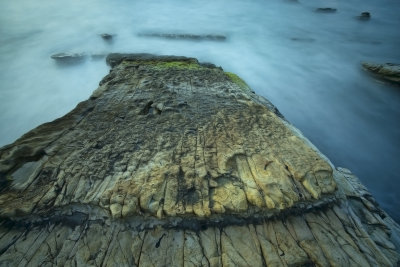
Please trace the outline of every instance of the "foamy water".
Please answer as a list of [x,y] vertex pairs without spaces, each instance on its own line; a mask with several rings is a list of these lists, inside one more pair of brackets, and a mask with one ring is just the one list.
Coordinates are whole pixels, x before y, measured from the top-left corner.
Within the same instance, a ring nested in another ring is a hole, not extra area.
[[[347,167],[360,177],[385,209],[399,221],[400,171],[400,88],[376,81],[360,69],[360,61],[391,62],[400,62],[400,0],[309,1],[275,0],[216,0],[212,1],[174,0],[169,1],[87,0],[54,1],[2,0],[0,4],[0,146],[12,142],[27,131],[44,122],[50,121],[67,113],[79,102],[88,98],[108,69],[103,60],[93,60],[89,57],[81,64],[70,66],[59,66],[49,57],[58,52],[97,53],[122,52],[139,52],[180,55],[193,57],[222,66],[225,70],[237,73],[259,94],[267,98],[326,155],[338,166]],[[221,34],[227,36],[226,42],[170,40],[140,37],[140,33],[156,33]],[[313,11],[319,7],[337,7],[337,13],[321,14]],[[368,21],[359,21],[355,17],[364,11],[371,11],[372,18]],[[117,34],[111,43],[100,38],[99,33]]]

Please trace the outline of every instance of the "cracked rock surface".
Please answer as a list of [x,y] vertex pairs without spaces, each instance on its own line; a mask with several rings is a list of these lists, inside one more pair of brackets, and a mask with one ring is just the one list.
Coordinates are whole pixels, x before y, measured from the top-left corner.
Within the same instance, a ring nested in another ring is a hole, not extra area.
[[110,54],[107,59],[112,68],[93,95],[62,118],[40,126],[0,150],[0,265],[61,266],[281,266],[315,265],[320,266],[395,266],[400,263],[400,228],[377,204],[371,195],[349,170],[335,167],[296,129],[287,122],[270,102],[254,93],[240,78],[208,63],[202,64],[192,58],[143,54]]

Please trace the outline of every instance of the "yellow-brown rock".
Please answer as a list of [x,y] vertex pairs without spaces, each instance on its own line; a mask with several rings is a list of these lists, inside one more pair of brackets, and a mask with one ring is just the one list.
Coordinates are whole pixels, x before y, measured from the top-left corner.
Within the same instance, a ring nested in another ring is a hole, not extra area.
[[191,58],[137,54],[111,54],[107,59],[112,68],[93,95],[62,118],[40,126],[0,150],[0,265],[31,265],[174,266],[294,266],[302,265],[335,266],[394,266],[399,263],[399,226],[379,208],[369,193],[349,171],[336,168],[292,126],[283,118],[272,104],[256,94],[238,77],[210,64],[201,64]]

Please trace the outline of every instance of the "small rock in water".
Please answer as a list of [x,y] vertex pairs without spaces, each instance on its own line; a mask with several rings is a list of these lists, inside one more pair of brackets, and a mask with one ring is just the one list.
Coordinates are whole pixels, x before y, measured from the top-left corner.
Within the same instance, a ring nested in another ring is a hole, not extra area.
[[138,36],[143,37],[153,37],[169,39],[184,40],[203,41],[201,40],[214,41],[224,41],[228,38],[226,36],[217,34],[179,34],[171,33],[173,34],[167,33],[143,33],[138,35]]
[[81,53],[59,53],[51,55],[52,60],[53,59],[57,61],[55,62],[68,64],[82,62],[86,56],[85,54]]
[[321,13],[334,13],[338,10],[335,8],[325,7],[327,8],[318,8],[314,11]]
[[357,18],[361,20],[368,20],[372,17],[371,16],[370,12],[362,12]]
[[312,42],[316,40],[312,38],[302,37],[293,37],[289,39],[293,40],[291,41],[306,42]]
[[112,34],[104,33],[99,35],[101,36],[101,38],[107,41],[111,41],[113,39],[113,35]]

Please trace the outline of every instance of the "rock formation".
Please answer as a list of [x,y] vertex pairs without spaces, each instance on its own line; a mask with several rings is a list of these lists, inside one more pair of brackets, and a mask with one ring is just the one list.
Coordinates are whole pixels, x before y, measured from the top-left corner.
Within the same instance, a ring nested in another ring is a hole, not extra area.
[[114,35],[112,34],[107,33],[103,33],[101,34],[100,35],[100,36],[103,40],[110,41],[113,39]]
[[365,21],[370,20],[371,16],[370,12],[365,11],[363,12],[358,16],[356,17],[360,20]]
[[363,62],[362,65],[363,68],[380,79],[400,85],[400,64],[390,63],[379,64],[377,63]]
[[317,8],[315,11],[319,13],[334,13],[338,10],[336,8],[324,7],[320,7],[322,8]]
[[86,57],[87,56],[83,53],[59,53],[51,55],[51,58],[55,60],[58,64],[66,65],[71,64],[82,63]]
[[400,259],[400,228],[377,204],[371,195],[349,170],[334,167],[301,133],[288,123],[271,103],[256,94],[237,76],[211,64],[201,64],[192,58],[138,54],[131,55],[113,54],[106,59],[112,68],[89,99],[81,103],[64,117],[38,127],[0,150],[0,265],[59,266],[292,266],[397,266]]
[[151,37],[167,39],[178,40],[182,40],[201,41],[226,41],[227,37],[225,35],[217,34],[190,34],[170,33],[141,33],[137,36],[144,37]]

